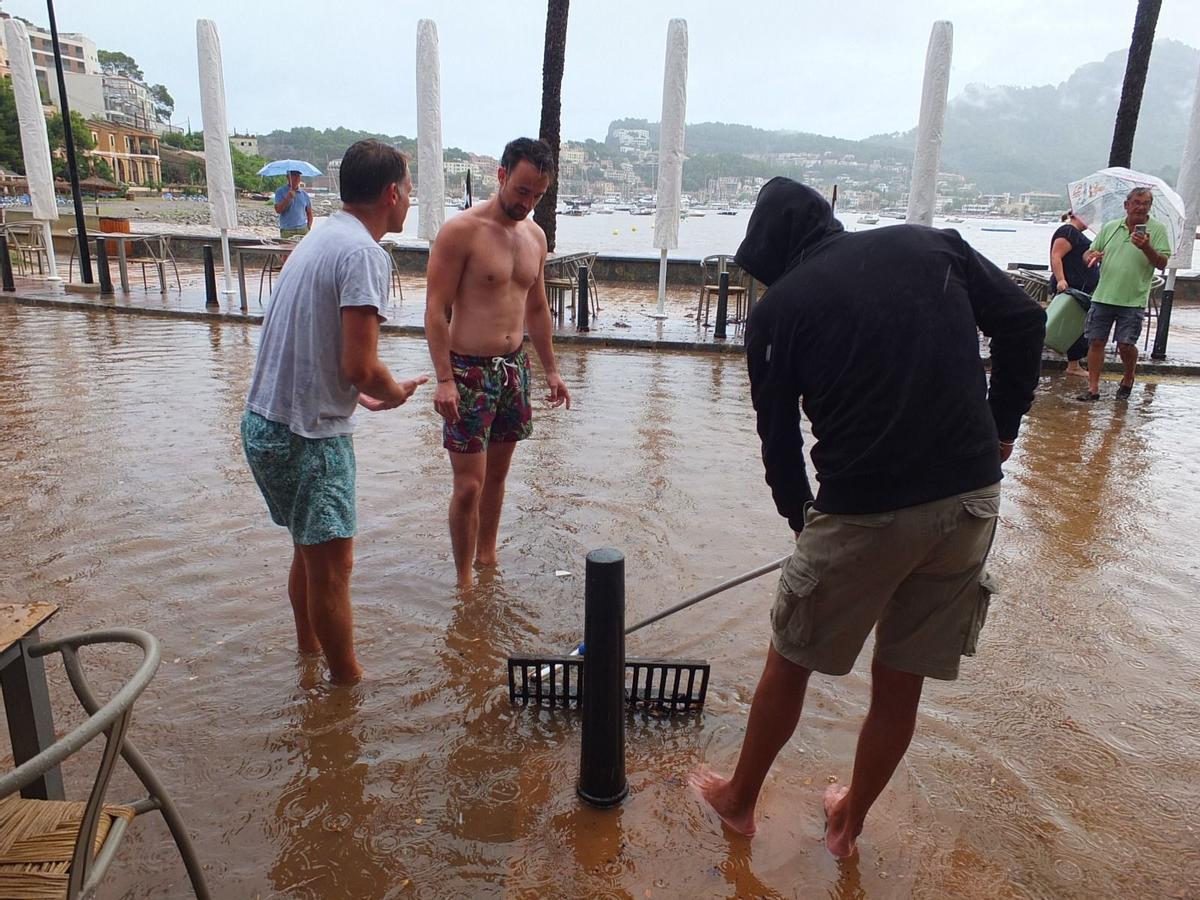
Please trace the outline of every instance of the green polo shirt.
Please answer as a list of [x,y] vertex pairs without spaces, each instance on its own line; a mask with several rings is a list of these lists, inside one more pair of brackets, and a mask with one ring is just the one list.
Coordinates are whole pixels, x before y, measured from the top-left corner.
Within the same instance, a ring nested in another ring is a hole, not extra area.
[[[1102,226],[1091,246],[1092,250],[1104,252],[1099,282],[1092,296],[1093,300],[1114,306],[1145,307],[1155,269],[1143,252],[1133,245],[1126,220],[1122,218],[1107,223]],[[1171,250],[1166,229],[1158,220],[1150,219],[1146,225],[1152,248],[1163,255],[1170,256]]]

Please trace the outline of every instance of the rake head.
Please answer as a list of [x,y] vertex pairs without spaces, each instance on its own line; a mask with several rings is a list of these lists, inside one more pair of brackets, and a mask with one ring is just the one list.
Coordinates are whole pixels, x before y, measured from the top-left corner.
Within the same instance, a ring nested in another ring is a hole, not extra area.
[[[675,660],[627,658],[625,662],[625,701],[630,708],[666,714],[701,710],[706,696],[710,667],[704,660]],[[578,708],[581,702],[583,687],[583,659],[577,656],[535,657],[523,656],[508,659],[509,702],[549,707]]]

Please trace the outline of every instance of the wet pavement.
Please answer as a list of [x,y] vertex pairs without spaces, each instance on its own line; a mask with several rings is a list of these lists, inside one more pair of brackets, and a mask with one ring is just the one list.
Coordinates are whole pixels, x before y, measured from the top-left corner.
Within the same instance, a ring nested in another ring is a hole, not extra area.
[[[626,553],[629,621],[786,553],[791,538],[763,483],[743,361],[736,355],[562,345],[557,354],[575,401],[570,411],[537,409],[535,436],[516,452],[501,532],[500,573],[469,596],[456,595],[445,519],[450,477],[428,391],[398,410],[359,417],[359,550],[353,584],[357,637],[368,680],[352,690],[326,687],[319,665],[297,659],[285,586],[290,543],[270,521],[241,455],[237,429],[259,332],[251,320],[210,316],[187,294],[168,297],[160,317],[0,302],[0,522],[0,577],[7,601],[49,600],[63,606],[48,634],[124,625],[146,628],[163,642],[163,666],[137,706],[130,733],[175,795],[219,897],[1196,897],[1200,889],[1200,568],[1191,537],[1200,500],[1200,383],[1186,378],[1145,378],[1128,403],[1074,404],[1077,381],[1048,373],[1005,477],[1002,522],[991,565],[1003,585],[974,658],[956,683],[929,683],[913,747],[867,823],[857,860],[839,865],[822,849],[821,791],[849,777],[857,728],[868,702],[867,659],[844,679],[814,677],[802,723],[767,780],[755,839],[727,838],[685,789],[685,776],[701,760],[726,771],[736,756],[765,649],[773,583],[769,577],[725,593],[630,637],[629,654],[709,659],[713,683],[703,715],[666,721],[635,715],[626,720],[630,797],[615,811],[591,811],[575,798],[580,732],[576,714],[510,708],[505,691],[505,657],[518,651],[565,652],[581,637],[583,555],[606,545]],[[186,896],[185,878],[164,826],[148,817],[131,829],[102,897]],[[429,370],[424,341],[400,334],[380,343],[385,361],[402,376]],[[77,722],[62,669],[50,673],[60,732]],[[103,694],[134,661],[84,657]],[[67,766],[68,790],[89,784],[95,755]],[[162,298],[140,295],[120,301],[151,312]],[[131,779],[118,778],[111,796],[132,796]]]

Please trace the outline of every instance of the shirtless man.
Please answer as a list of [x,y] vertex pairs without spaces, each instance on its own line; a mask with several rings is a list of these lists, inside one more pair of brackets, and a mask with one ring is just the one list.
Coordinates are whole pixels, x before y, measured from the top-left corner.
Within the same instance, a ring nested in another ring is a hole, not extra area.
[[499,189],[494,197],[457,215],[443,226],[431,250],[427,276],[426,336],[437,379],[434,406],[443,419],[444,445],[449,452],[454,484],[448,517],[459,589],[473,584],[473,566],[496,566],[498,529],[507,476],[516,443],[532,434],[529,360],[522,346],[526,329],[545,372],[550,406],[570,405],[570,395],[558,372],[552,348],[552,322],[545,292],[543,265],[548,246],[542,229],[527,218],[548,188],[555,171],[551,148],[543,141],[520,137],[506,145],[498,172]]

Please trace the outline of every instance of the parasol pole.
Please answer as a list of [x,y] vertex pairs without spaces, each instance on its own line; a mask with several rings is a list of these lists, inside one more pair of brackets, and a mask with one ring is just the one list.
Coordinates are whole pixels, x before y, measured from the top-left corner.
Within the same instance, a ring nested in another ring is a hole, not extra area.
[[[47,0],[47,7],[64,132],[64,140],[68,174],[71,186],[76,224],[81,283],[90,285],[93,281],[92,268],[74,145],[70,112],[53,0]],[[49,256],[53,259],[53,244],[48,244]]]
[[236,292],[232,280],[232,272],[229,239],[229,233],[227,228],[221,228],[220,233],[220,239],[224,272],[224,288],[222,293],[230,297]]
[[49,273],[46,281],[56,283],[62,280],[58,273],[50,222],[43,220],[42,224],[44,245],[47,251],[46,255],[48,263]]

